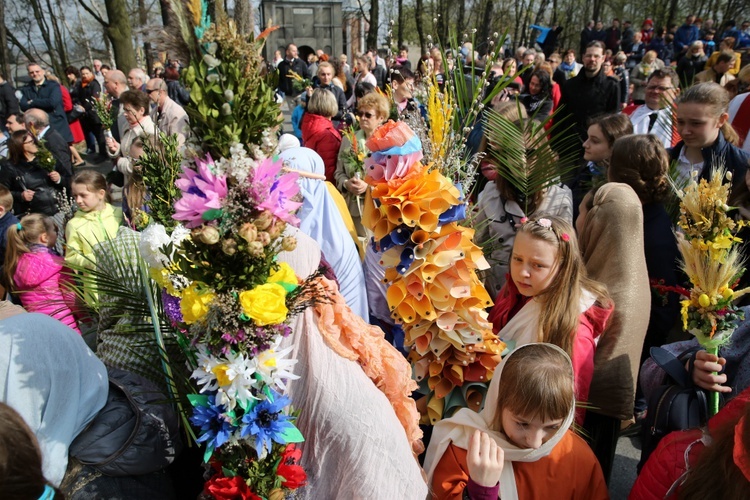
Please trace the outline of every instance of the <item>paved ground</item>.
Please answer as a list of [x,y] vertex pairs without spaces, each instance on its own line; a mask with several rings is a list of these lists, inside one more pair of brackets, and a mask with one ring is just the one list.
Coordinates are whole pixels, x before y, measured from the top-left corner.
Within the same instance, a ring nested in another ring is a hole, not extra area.
[[628,494],[636,478],[636,466],[640,458],[640,437],[621,437],[618,442],[617,450],[609,485],[609,490],[612,500],[622,500],[627,499]]

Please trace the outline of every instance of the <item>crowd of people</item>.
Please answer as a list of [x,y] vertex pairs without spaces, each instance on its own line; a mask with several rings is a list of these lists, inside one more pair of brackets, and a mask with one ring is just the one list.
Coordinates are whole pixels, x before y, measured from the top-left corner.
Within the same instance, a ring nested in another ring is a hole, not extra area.
[[[315,457],[307,495],[383,498],[382,492],[357,489],[377,478],[391,494],[444,499],[605,498],[620,429],[642,421],[655,380],[665,376],[649,359],[650,347],[665,345],[681,327],[677,296],[659,294],[653,284],[667,289],[684,283],[669,205],[671,183],[708,178],[716,166],[731,172],[732,198],[739,219],[750,219],[750,66],[743,66],[740,52],[750,45],[750,23],[725,22],[720,30],[690,15],[681,27],[656,28],[648,18],[639,32],[616,18],[608,29],[592,21],[581,34],[581,50],[544,51],[525,47],[489,63],[467,42],[453,52],[434,47],[412,64],[405,46],[394,56],[380,49],[336,58],[318,49],[303,62],[294,43],[275,53],[267,68],[278,73],[277,103],[291,117],[292,131],[277,130],[279,159],[300,177],[299,238],[308,245],[284,257],[304,268],[324,263],[338,289],[329,320],[344,329],[359,325],[392,344],[378,347],[386,358],[411,347],[388,304],[383,254],[366,222],[372,191],[364,166],[369,146],[395,121],[420,120],[430,126],[422,96],[431,84],[446,92],[448,81],[461,78],[470,89],[479,81],[475,65],[488,75],[488,86],[476,90],[486,103],[467,133],[467,152],[480,155],[476,186],[466,197],[477,242],[490,265],[481,278],[495,305],[485,312],[494,332],[510,349],[491,379],[481,412],[463,408],[437,423],[425,439],[426,452],[418,461],[389,404],[367,397],[370,379],[359,380],[367,358],[346,357],[309,336],[302,348],[326,359],[326,366],[353,379],[350,402],[320,396],[330,414],[359,411],[351,401],[370,409],[356,419],[357,447],[377,442],[392,452],[345,449],[368,458],[359,465],[349,461],[342,443],[323,441],[332,422],[310,422],[310,447]],[[122,370],[162,383],[152,372],[159,363],[117,327],[135,310],[121,297],[110,297],[85,277],[96,269],[127,267],[113,249],[137,261],[136,215],[151,196],[138,159],[163,134],[176,136],[179,149],[190,144],[189,93],[180,83],[180,62],[124,72],[94,60],[91,66],[66,67],[64,83],[36,62],[27,65],[30,82],[16,90],[0,77],[0,256],[3,300],[0,304],[0,415],[0,490],[19,492],[14,498],[62,498],[91,483],[126,498],[185,498],[200,472],[200,456],[137,474],[123,474],[115,480],[80,458],[93,421],[101,423],[101,409],[108,405],[107,370]],[[667,346],[683,362],[696,388],[724,393],[730,402],[709,424],[710,439],[693,448],[701,433],[664,439],[644,465],[630,498],[699,498],[708,482],[712,493],[738,499],[750,495],[747,359],[744,346],[750,322],[743,322],[732,343],[715,356],[688,341]],[[529,158],[558,158],[562,130],[572,136],[573,173],[527,196],[500,163],[503,143],[492,120],[504,120],[525,133],[530,120],[549,130],[523,146]],[[108,177],[85,165],[81,143],[86,153],[113,165]],[[317,361],[301,362],[308,394],[316,394],[314,373]],[[298,324],[307,332],[327,327],[308,311]],[[345,469],[364,474],[344,487],[326,477],[341,478]],[[109,98],[111,126],[96,101]],[[108,434],[101,441],[116,448],[124,445]],[[182,447],[174,445],[167,454],[176,460]],[[21,469],[10,447],[23,456]]]

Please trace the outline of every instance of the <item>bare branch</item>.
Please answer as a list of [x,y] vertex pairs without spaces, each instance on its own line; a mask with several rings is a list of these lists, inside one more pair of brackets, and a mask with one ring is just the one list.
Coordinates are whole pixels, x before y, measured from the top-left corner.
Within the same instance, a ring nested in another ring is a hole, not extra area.
[[101,13],[96,12],[83,0],[77,0],[77,1],[85,11],[89,13],[96,21],[106,28],[107,28],[111,25],[101,17]]
[[26,47],[26,46],[19,41],[15,36],[12,31],[7,28],[6,25],[6,30],[8,39],[24,54],[29,61],[36,61],[37,59]]
[[[364,20],[369,24],[370,20],[366,14],[364,7],[361,0],[357,0],[360,12]],[[373,1],[378,1],[376,0],[370,0]]]

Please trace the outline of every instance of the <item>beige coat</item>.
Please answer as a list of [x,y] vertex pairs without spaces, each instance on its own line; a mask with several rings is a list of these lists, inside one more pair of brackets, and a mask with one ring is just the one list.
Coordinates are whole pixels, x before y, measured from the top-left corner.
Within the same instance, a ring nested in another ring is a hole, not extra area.
[[168,97],[167,96],[161,110],[154,108],[151,113],[151,117],[159,130],[168,135],[177,134],[179,145],[183,145],[190,131],[189,124],[189,118],[183,107]]

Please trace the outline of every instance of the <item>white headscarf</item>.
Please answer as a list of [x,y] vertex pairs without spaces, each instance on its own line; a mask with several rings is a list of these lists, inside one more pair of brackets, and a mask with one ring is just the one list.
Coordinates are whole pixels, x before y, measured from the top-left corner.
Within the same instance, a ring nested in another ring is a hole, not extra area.
[[340,292],[353,312],[368,321],[368,308],[363,268],[354,242],[345,225],[336,203],[329,193],[324,180],[304,176],[305,173],[324,175],[325,167],[322,158],[312,149],[301,147],[284,150],[279,156],[291,169],[301,172],[298,181],[304,201],[297,215],[300,220],[300,230],[317,241],[327,262],[331,265],[339,283]]
[[60,322],[44,314],[26,313],[0,320],[0,399],[13,408],[22,416],[38,439],[42,453],[44,475],[53,485],[60,485],[67,467],[69,445],[77,435],[81,433],[104,405],[108,394],[108,379],[105,366],[86,345],[80,335]]
[[[467,449],[472,435],[476,429],[487,433],[504,451],[505,464],[501,475],[499,497],[505,500],[515,500],[519,498],[513,470],[512,462],[534,462],[550,454],[554,447],[560,442],[571,425],[575,415],[574,404],[571,405],[571,410],[556,433],[538,449],[522,449],[510,442],[505,435],[491,428],[496,419],[496,414],[498,407],[498,395],[502,371],[507,360],[527,346],[536,344],[528,344],[517,348],[505,357],[496,370],[490,385],[483,410],[479,414],[467,408],[459,410],[453,417],[440,421],[435,425],[424,463],[424,468],[428,477],[428,485],[432,484],[433,476],[436,466],[451,443],[460,448]],[[566,352],[557,346],[550,344],[545,344],[562,353],[570,365],[572,376],[572,364]]]

